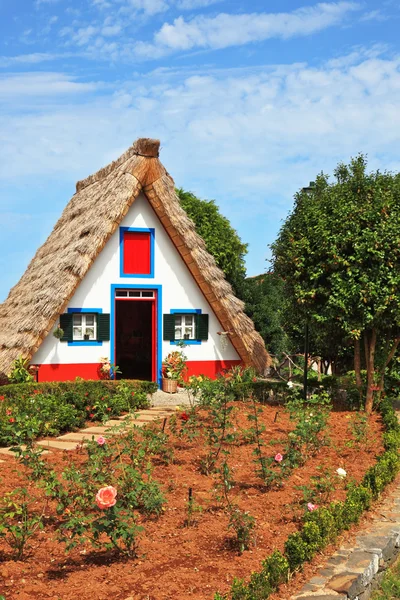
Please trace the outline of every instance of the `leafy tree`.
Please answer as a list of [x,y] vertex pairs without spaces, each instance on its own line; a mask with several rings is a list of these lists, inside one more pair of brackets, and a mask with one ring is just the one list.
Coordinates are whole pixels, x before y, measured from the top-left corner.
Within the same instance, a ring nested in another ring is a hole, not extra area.
[[232,227],[228,219],[221,215],[214,200],[201,200],[192,193],[177,188],[178,197],[183,208],[195,224],[197,233],[204,239],[208,252],[213,255],[218,266],[224,271],[226,278],[232,286],[235,293],[239,298],[243,298],[244,292],[246,271],[244,258],[247,252],[247,244],[243,243],[237,233]]
[[246,312],[254,322],[256,328],[260,333],[263,338],[268,349],[274,354],[278,354],[289,349],[289,340],[282,326],[283,316],[283,312],[285,307],[284,288],[284,284],[283,280],[272,273],[266,273],[258,276],[246,279],[246,284],[244,293],[245,307]]
[[331,331],[354,345],[354,362],[357,384],[361,392],[361,341],[364,347],[367,382],[366,411],[372,411],[374,392],[382,389],[385,370],[395,354],[400,338],[400,174],[375,172],[367,173],[367,160],[361,154],[347,165],[340,162],[334,173],[337,180],[330,184],[326,175],[319,175],[311,191],[302,190],[295,197],[294,209],[285,222],[273,247],[275,272],[285,279],[287,292],[295,301],[298,312],[305,319]]

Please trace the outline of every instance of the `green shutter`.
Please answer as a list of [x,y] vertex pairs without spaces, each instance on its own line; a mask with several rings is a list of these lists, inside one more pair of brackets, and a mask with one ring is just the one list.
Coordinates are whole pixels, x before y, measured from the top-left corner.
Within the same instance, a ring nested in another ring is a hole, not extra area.
[[175,339],[175,315],[173,314],[164,314],[163,317],[163,340],[166,341],[174,341]]
[[97,316],[97,341],[110,341],[110,314],[98,313]]
[[60,314],[60,327],[64,332],[64,334],[60,341],[72,341],[73,339],[73,315],[70,313]]
[[206,341],[208,340],[209,322],[209,314],[196,314],[196,340]]

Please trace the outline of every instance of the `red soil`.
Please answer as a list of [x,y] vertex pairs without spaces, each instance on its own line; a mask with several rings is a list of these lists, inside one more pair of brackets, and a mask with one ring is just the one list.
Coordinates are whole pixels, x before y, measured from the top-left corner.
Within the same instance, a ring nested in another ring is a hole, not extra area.
[[[191,442],[171,436],[175,459],[174,464],[154,466],[154,478],[161,482],[167,500],[165,510],[159,519],[141,519],[145,530],[140,540],[138,559],[117,559],[112,555],[81,546],[66,555],[62,544],[55,541],[51,524],[32,539],[25,561],[10,561],[9,547],[0,538],[0,556],[4,556],[0,568],[0,594],[4,594],[7,600],[106,600],[158,600],[175,599],[212,600],[215,591],[227,592],[234,577],[248,577],[252,571],[259,569],[260,562],[275,549],[282,550],[288,535],[297,529],[303,509],[300,504],[303,495],[295,486],[304,485],[319,472],[316,467],[330,468],[334,474],[338,467],[345,468],[349,478],[360,481],[368,467],[374,464],[376,455],[383,451],[381,439],[382,427],[379,416],[373,415],[370,420],[367,445],[346,445],[350,438],[349,424],[354,412],[332,412],[329,421],[329,445],[324,446],[300,468],[295,470],[280,489],[264,492],[255,473],[253,445],[233,446],[229,461],[236,484],[232,491],[235,502],[256,518],[255,545],[241,555],[232,547],[232,533],[227,530],[228,518],[215,496],[215,478],[200,474],[197,459],[206,453],[199,437]],[[265,405],[260,419],[266,427],[264,452],[271,457],[283,450],[281,443],[293,426],[283,409]],[[0,465],[2,491],[6,492],[21,484],[21,476],[16,471],[24,471],[13,458]],[[195,526],[184,527],[186,516],[185,509],[189,487],[193,488],[194,500],[203,510],[194,514]],[[236,427],[249,428],[246,415],[250,407],[237,402]],[[54,451],[45,458],[60,471],[65,464],[62,452]],[[345,499],[344,485],[338,485],[329,500]],[[32,489],[32,495],[38,497],[38,505],[42,504],[36,490]],[[81,460],[83,455],[73,452],[74,459]]]

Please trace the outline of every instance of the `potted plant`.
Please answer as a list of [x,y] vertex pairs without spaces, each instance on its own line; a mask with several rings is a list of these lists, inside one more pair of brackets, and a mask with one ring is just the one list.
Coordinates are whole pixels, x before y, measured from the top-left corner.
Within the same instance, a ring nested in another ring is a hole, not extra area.
[[187,359],[186,355],[181,351],[175,350],[177,351],[170,352],[164,360],[162,364],[162,390],[171,393],[176,393],[178,384],[183,382],[183,376],[187,369],[186,361]]

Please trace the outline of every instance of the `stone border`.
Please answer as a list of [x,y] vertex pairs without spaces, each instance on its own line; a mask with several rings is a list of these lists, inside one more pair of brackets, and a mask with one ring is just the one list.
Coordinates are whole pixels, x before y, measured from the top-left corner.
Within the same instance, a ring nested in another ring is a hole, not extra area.
[[386,569],[391,565],[400,551],[400,482],[394,489],[390,497],[379,505],[379,515],[375,516],[372,523],[367,532],[360,534],[356,537],[354,545],[346,544],[332,555],[312,579],[302,587],[300,591],[291,597],[291,600],[368,600],[374,590],[378,587]]

